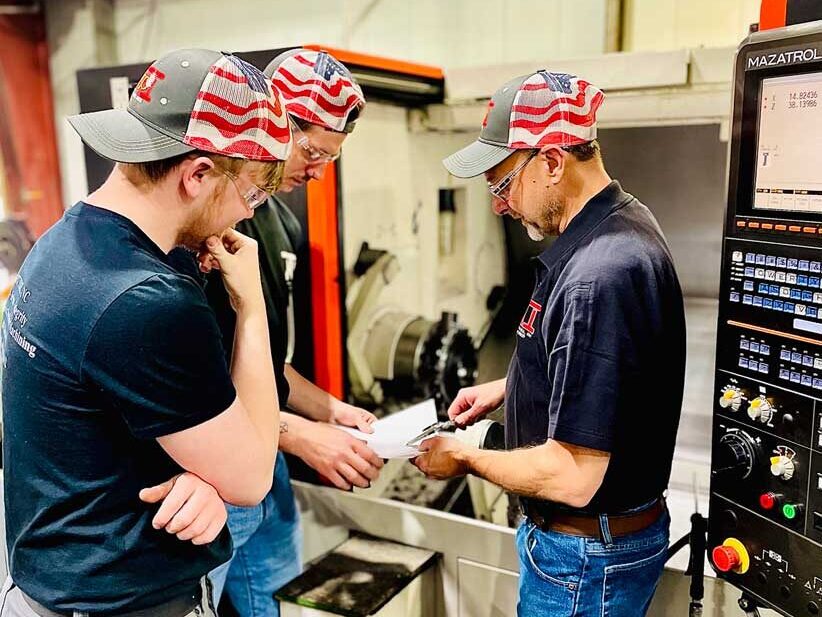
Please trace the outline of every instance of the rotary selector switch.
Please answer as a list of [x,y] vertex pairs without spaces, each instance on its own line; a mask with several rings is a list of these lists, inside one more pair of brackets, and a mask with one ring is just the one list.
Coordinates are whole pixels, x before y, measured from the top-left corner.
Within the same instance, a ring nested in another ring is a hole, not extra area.
[[794,476],[796,469],[796,464],[794,460],[795,456],[795,452],[786,446],[779,446],[774,450],[774,454],[770,459],[771,466],[770,468],[772,475],[784,481],[788,481]]
[[723,388],[722,393],[719,399],[719,404],[721,408],[726,409],[730,408],[733,411],[738,411],[744,399],[744,394],[741,389],[735,386],[728,385]]
[[768,424],[775,414],[776,410],[764,396],[760,396],[750,402],[747,413],[751,420],[758,421],[764,424]]

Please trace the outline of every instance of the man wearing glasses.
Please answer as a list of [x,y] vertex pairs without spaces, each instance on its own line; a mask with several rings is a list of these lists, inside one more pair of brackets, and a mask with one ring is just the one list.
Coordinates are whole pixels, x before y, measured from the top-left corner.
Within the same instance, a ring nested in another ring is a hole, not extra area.
[[[204,576],[232,555],[224,502],[240,505],[258,504],[270,490],[279,438],[279,415],[256,242],[229,228],[253,215],[254,206],[278,186],[293,143],[282,102],[261,71],[235,57],[210,50],[188,49],[169,53],[152,64],[133,92],[126,110],[107,110],[68,118],[84,142],[100,155],[117,163],[103,185],[70,209],[35,245],[26,259],[5,310],[2,333],[4,473],[10,576],[0,593],[0,614],[5,617],[88,615],[172,617],[214,616]],[[206,254],[218,267],[236,313],[237,329],[230,364],[226,361],[215,316],[196,280],[177,271],[168,256],[176,245]]]
[[[296,413],[280,413],[280,450],[295,455],[331,481],[337,488],[366,487],[377,478],[383,463],[366,444],[329,424],[353,426],[370,433],[374,415],[339,400],[302,377],[290,364],[294,341],[294,307],[289,298],[296,257],[303,240],[300,223],[282,201],[274,196],[258,207],[254,218],[240,223],[236,229],[259,242],[262,280],[266,299],[273,362],[281,404]],[[365,104],[363,93],[348,70],[328,53],[295,48],[276,57],[264,71],[280,94],[291,121],[295,147],[287,161],[280,191],[290,191],[313,179],[321,179],[326,166],[339,157],[343,142],[352,130]],[[301,571],[301,538],[297,509],[284,456],[279,455],[273,488],[260,506],[249,508],[228,507],[228,523],[234,542],[234,558],[211,575],[217,603],[224,587],[235,609],[243,617],[266,617],[280,614],[278,605],[272,594]],[[232,339],[236,320],[218,276],[211,274],[205,291],[217,314],[227,347]]]
[[596,115],[604,95],[590,83],[571,75],[541,71],[511,80],[493,95],[479,140],[443,161],[453,175],[466,178],[484,174],[491,192],[494,212],[520,220],[534,241],[555,234],[558,238],[537,260],[535,289],[517,331],[518,340],[507,378],[461,390],[448,413],[460,425],[470,425],[505,402],[507,452],[482,451],[441,436],[424,442],[415,464],[430,476],[444,478],[467,473],[478,475],[522,496],[524,519],[517,536],[520,564],[519,615],[635,617],[646,613],[667,557],[669,518],[662,496],[669,479],[683,393],[685,356],[685,330],[682,294],[666,242],[652,213],[606,174],[596,137]]

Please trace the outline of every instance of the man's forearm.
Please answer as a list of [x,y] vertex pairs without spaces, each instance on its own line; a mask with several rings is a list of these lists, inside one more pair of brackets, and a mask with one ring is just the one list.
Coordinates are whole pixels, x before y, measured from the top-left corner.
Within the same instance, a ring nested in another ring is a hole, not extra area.
[[279,438],[279,407],[271,355],[265,306],[261,295],[259,301],[245,306],[238,311],[231,371],[232,377],[240,399],[247,411],[252,422],[262,438],[263,445],[272,458],[275,456]]
[[340,402],[334,396],[320,388],[299,374],[292,366],[287,364],[284,371],[290,388],[288,406],[304,417],[319,421],[328,422],[333,419],[333,406]]
[[540,446],[512,451],[497,451],[469,448],[459,455],[469,472],[500,486],[510,492],[527,497],[562,503],[575,507],[583,507],[587,505],[601,483],[608,461],[607,454],[585,455],[585,460],[581,460],[554,440]]
[[282,451],[296,456],[300,456],[299,446],[303,443],[302,435],[306,429],[311,429],[312,421],[303,418],[298,415],[286,412],[280,412],[279,425],[279,447]]

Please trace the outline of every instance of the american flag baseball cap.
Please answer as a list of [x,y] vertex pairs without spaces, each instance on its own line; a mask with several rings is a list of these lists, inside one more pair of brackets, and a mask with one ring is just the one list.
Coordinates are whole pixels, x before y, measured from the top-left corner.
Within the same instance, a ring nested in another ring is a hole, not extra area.
[[284,52],[273,59],[263,72],[271,79],[282,98],[289,114],[305,121],[333,131],[349,133],[353,130],[355,122],[365,104],[365,100],[362,90],[348,69],[328,52],[298,48]]
[[114,109],[71,116],[67,119],[86,144],[101,156],[117,162],[136,163],[160,160],[197,150],[255,161],[275,161],[287,159],[292,147],[292,138],[286,111],[278,93],[260,70],[233,55],[202,49],[185,49],[171,52],[154,62],[143,75],[132,93],[126,110]]
[[473,143],[443,160],[443,164],[452,175],[463,178],[473,177],[484,173],[501,162],[518,149],[535,149],[550,145],[564,147],[588,143],[596,138],[596,113],[604,98],[604,94],[588,82],[574,75],[542,70],[512,79],[495,92],[488,106],[479,138]]

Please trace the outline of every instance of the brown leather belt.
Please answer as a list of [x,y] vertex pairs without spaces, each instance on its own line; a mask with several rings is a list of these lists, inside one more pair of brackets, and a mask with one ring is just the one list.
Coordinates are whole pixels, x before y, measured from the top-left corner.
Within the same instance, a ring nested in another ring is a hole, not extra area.
[[[602,539],[599,517],[595,515],[575,514],[559,511],[547,517],[536,507],[531,504],[527,504],[524,509],[526,516],[539,528],[544,531],[554,531],[571,535],[598,539]],[[608,515],[608,526],[612,537],[621,537],[642,531],[656,522],[666,509],[664,498],[660,498],[652,505],[637,513],[622,515]]]

